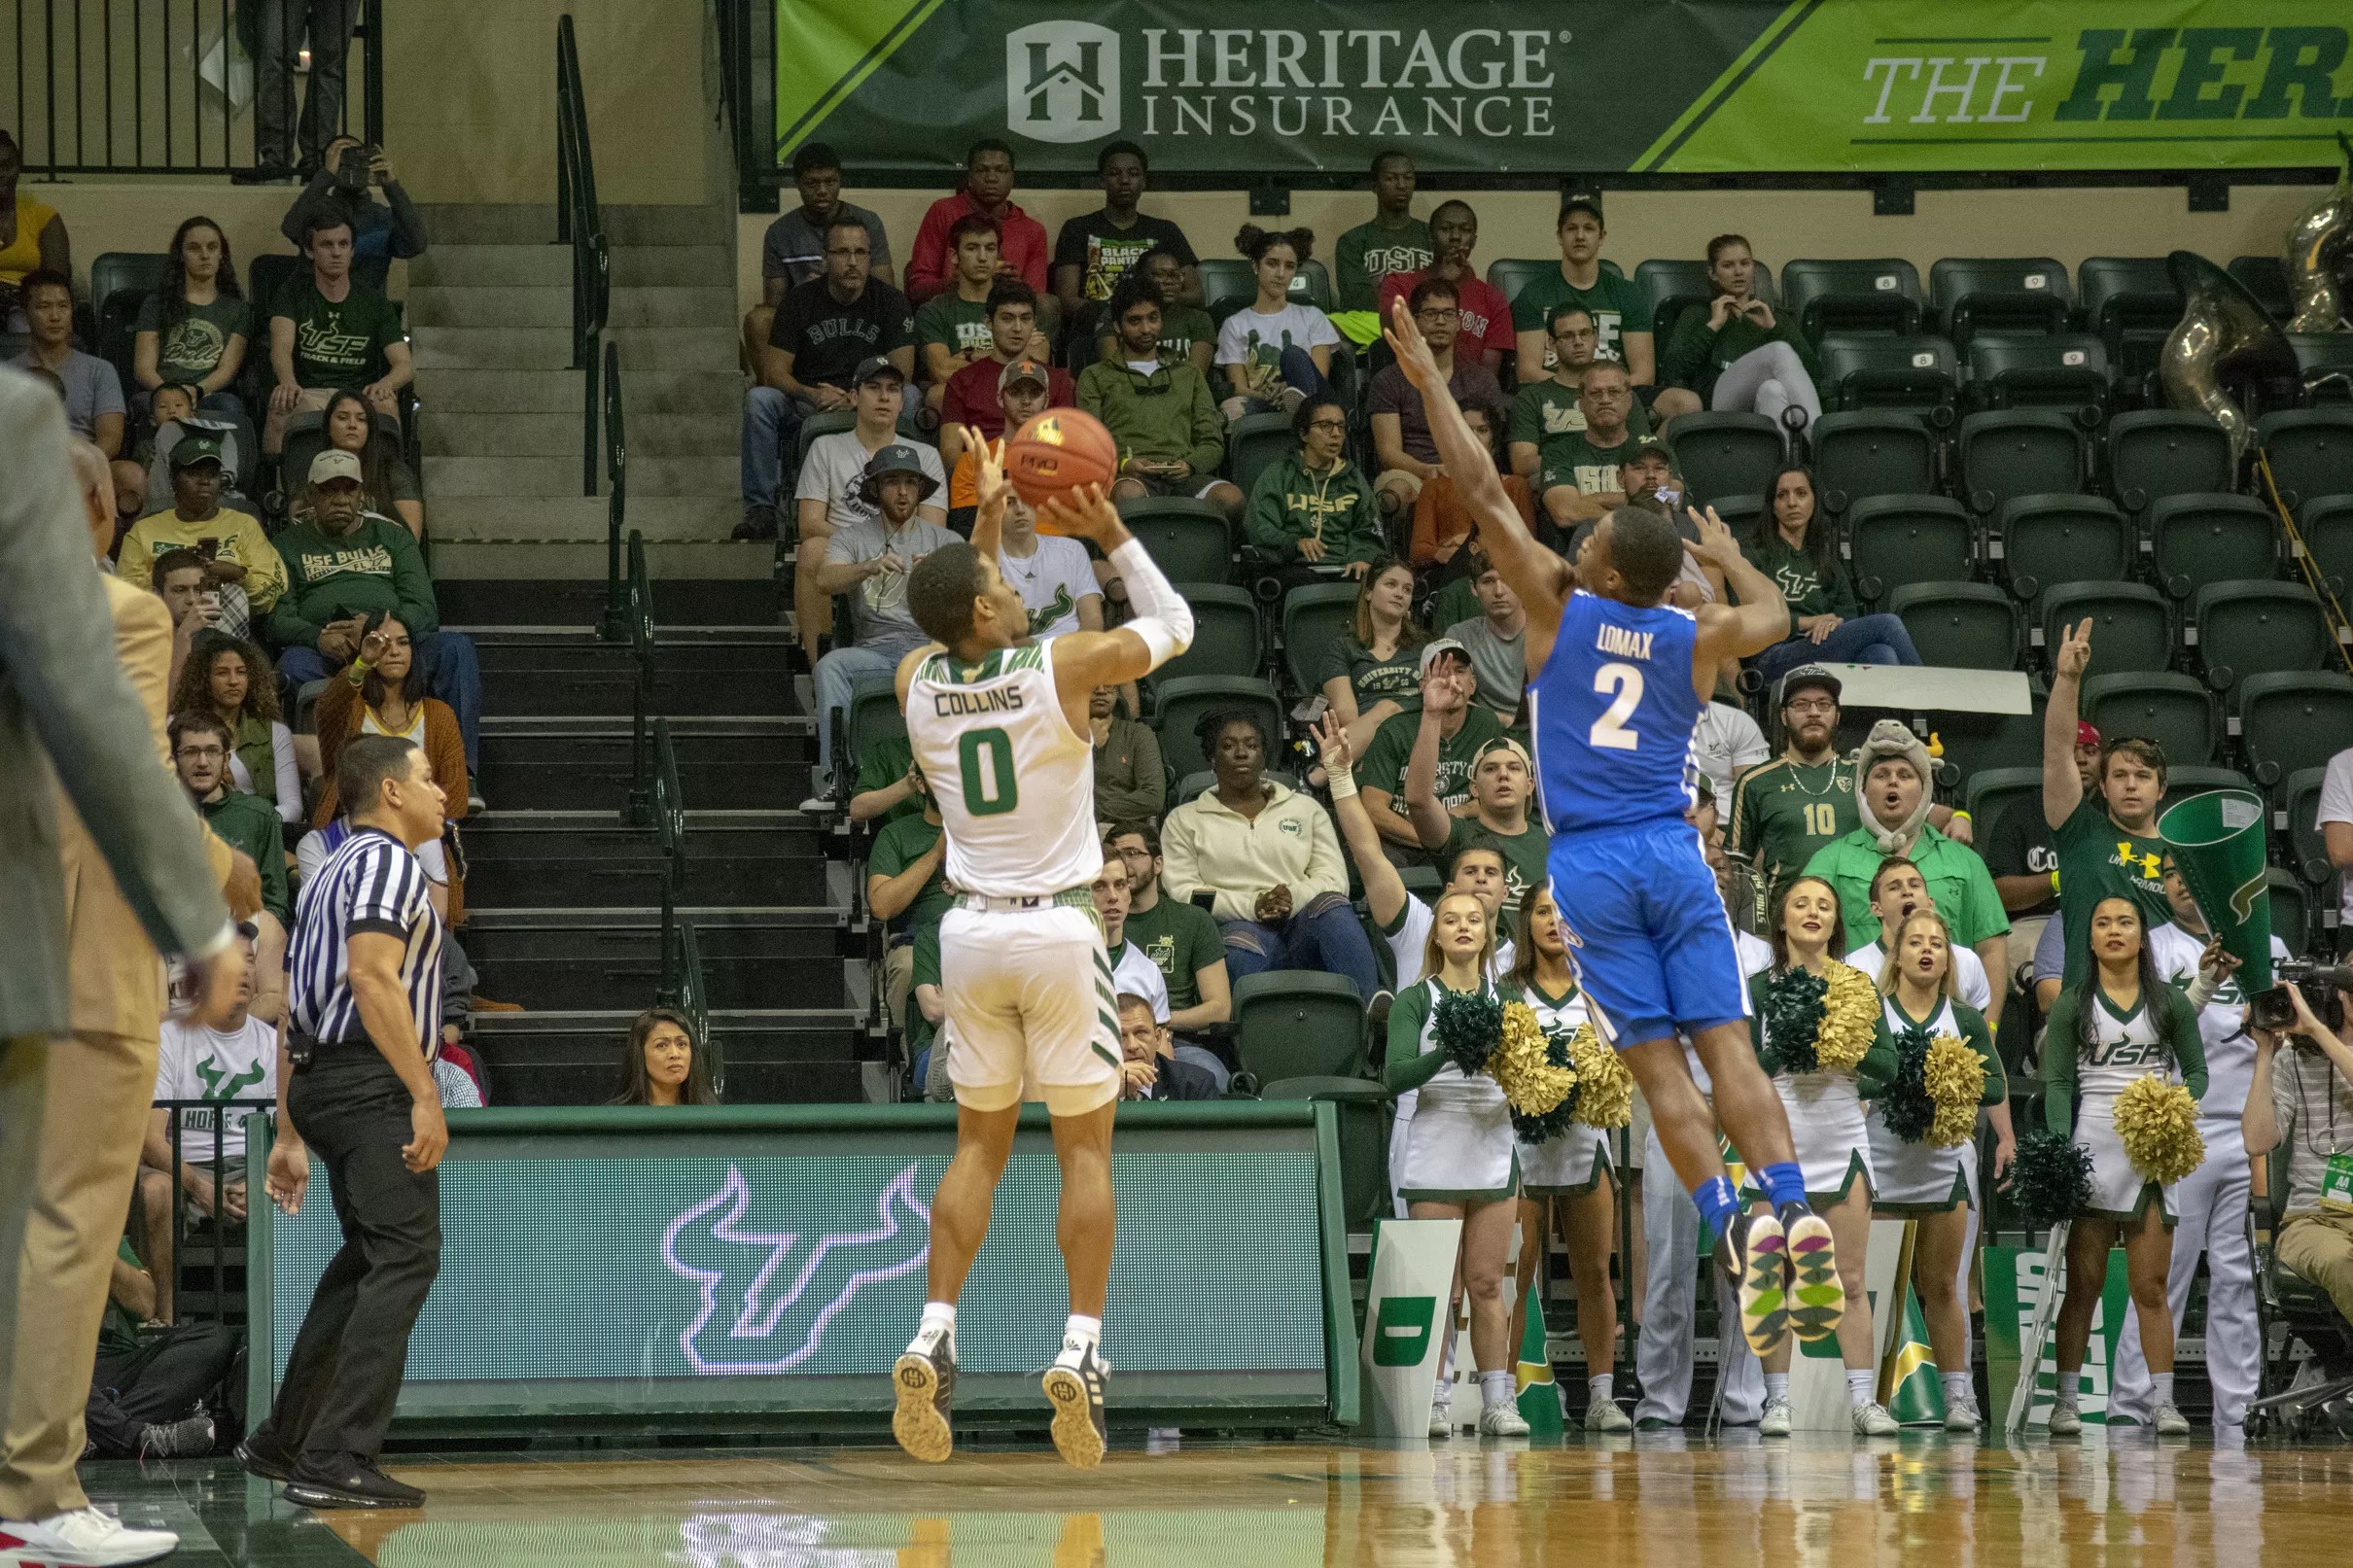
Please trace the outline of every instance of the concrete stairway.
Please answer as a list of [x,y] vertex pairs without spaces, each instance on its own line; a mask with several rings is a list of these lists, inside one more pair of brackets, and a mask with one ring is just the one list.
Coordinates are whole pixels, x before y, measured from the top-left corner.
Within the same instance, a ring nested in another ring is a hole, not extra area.
[[[426,490],[439,577],[602,578],[609,513],[600,457],[597,495],[582,494],[583,373],[572,368],[572,251],[558,243],[552,206],[430,206],[431,252],[410,264],[407,317],[416,364]],[[739,514],[737,435],[744,382],[738,366],[733,220],[717,206],[606,207],[613,282],[606,340],[619,345],[628,460],[627,526],[647,535],[653,575],[711,578],[762,576],[773,567],[771,547],[727,541]]]

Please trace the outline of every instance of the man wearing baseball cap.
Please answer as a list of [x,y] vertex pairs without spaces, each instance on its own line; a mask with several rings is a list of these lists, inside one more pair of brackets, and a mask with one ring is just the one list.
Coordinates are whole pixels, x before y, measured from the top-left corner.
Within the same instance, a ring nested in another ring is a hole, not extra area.
[[871,512],[830,535],[822,566],[803,556],[803,570],[813,582],[828,622],[831,595],[850,593],[856,642],[834,648],[818,661],[815,670],[819,758],[803,812],[829,812],[835,808],[832,763],[834,716],[846,709],[860,679],[888,682],[901,658],[929,641],[907,609],[907,576],[923,557],[957,540],[937,522],[917,513],[939,487],[936,457],[911,444],[892,441],[874,452],[860,474],[859,493]]
[[213,434],[183,435],[172,448],[168,459],[174,502],[173,510],[157,512],[134,523],[120,548],[116,575],[138,589],[150,588],[155,559],[172,549],[193,549],[206,561],[205,589],[220,594],[219,629],[241,640],[253,637],[253,615],[266,613],[286,589],[286,567],[256,517],[220,505],[226,478],[222,443]]
[[1599,193],[1590,189],[1565,192],[1556,226],[1562,257],[1560,266],[1527,283],[1512,302],[1517,338],[1520,385],[1534,384],[1547,376],[1551,353],[1550,325],[1556,307],[1571,302],[1590,312],[1598,336],[1597,357],[1624,363],[1636,393],[1661,428],[1672,417],[1701,409],[1698,398],[1683,389],[1660,389],[1656,384],[1654,327],[1646,290],[1601,267],[1600,252],[1605,233]]
[[963,449],[959,426],[974,428],[993,440],[1019,427],[1001,403],[1006,369],[1016,362],[1027,362],[1041,368],[1046,406],[1073,406],[1076,387],[1070,372],[1051,364],[1051,345],[1036,331],[1036,296],[1020,278],[1001,274],[992,285],[987,301],[988,350],[948,377],[941,403],[943,459],[953,470]]
[[1421,712],[1394,714],[1379,726],[1354,771],[1368,812],[1391,858],[1403,864],[1439,864],[1443,857],[1424,848],[1421,833],[1403,811],[1406,773],[1412,756],[1426,748],[1431,755],[1432,790],[1441,809],[1448,812],[1470,803],[1472,767],[1484,747],[1503,734],[1495,716],[1472,701],[1478,679],[1466,648],[1452,637],[1438,637],[1423,645],[1420,655]]
[[1782,746],[1779,755],[1740,776],[1733,788],[1725,850],[1731,862],[1752,868],[1754,904],[1738,912],[1755,921],[1776,906],[1779,893],[1819,849],[1859,826],[1854,766],[1834,750],[1841,711],[1842,682],[1827,667],[1808,664],[1790,672],[1780,682],[1778,710]]
[[1440,804],[1435,787],[1437,749],[1418,743],[1408,760],[1404,784],[1405,808],[1420,836],[1421,846],[1445,861],[1472,842],[1492,840],[1504,851],[1506,891],[1501,908],[1506,915],[1516,915],[1526,894],[1546,883],[1549,837],[1532,812],[1533,768],[1526,747],[1508,735],[1498,735],[1478,747],[1470,772],[1467,814],[1457,816]]
[[[990,374],[993,380],[995,400],[988,408],[998,429],[992,433],[983,425],[970,426],[994,439],[1001,438],[1054,404],[1055,378],[1060,377],[1065,406],[1070,394],[1068,373],[1025,355],[1001,366],[986,359],[967,369]],[[949,423],[942,430],[942,456],[953,453],[948,497],[948,526],[961,535],[968,535],[977,504],[978,456],[965,436],[965,427]]]

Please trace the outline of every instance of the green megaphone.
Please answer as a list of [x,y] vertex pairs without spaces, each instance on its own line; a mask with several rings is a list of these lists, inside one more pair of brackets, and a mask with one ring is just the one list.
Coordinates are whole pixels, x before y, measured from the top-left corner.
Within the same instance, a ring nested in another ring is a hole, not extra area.
[[2209,928],[2241,962],[2237,981],[2249,996],[2271,989],[2271,917],[2267,887],[2266,808],[2262,798],[2249,790],[2225,788],[2193,795],[2164,812],[2157,826]]

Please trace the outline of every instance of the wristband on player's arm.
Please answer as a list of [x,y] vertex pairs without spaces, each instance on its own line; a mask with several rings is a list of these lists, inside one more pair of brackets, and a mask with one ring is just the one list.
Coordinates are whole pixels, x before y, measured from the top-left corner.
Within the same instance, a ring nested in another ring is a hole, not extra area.
[[1111,552],[1109,562],[1125,582],[1128,600],[1137,613],[1123,627],[1141,637],[1151,653],[1154,670],[1191,645],[1195,627],[1189,605],[1170,583],[1141,541],[1131,539]]

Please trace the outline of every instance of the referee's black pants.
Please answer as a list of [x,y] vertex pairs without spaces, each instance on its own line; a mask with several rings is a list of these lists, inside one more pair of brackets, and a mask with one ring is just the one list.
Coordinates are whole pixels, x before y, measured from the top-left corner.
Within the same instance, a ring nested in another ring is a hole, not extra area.
[[319,1044],[311,1065],[299,1069],[289,1090],[289,1113],[299,1132],[326,1167],[330,1193],[345,1239],[319,1280],[268,1420],[255,1437],[262,1448],[295,1458],[306,1468],[334,1465],[340,1454],[374,1462],[403,1380],[409,1334],[438,1272],[440,1244],[437,1171],[410,1172],[400,1153],[411,1137],[410,1095],[372,1044]]

